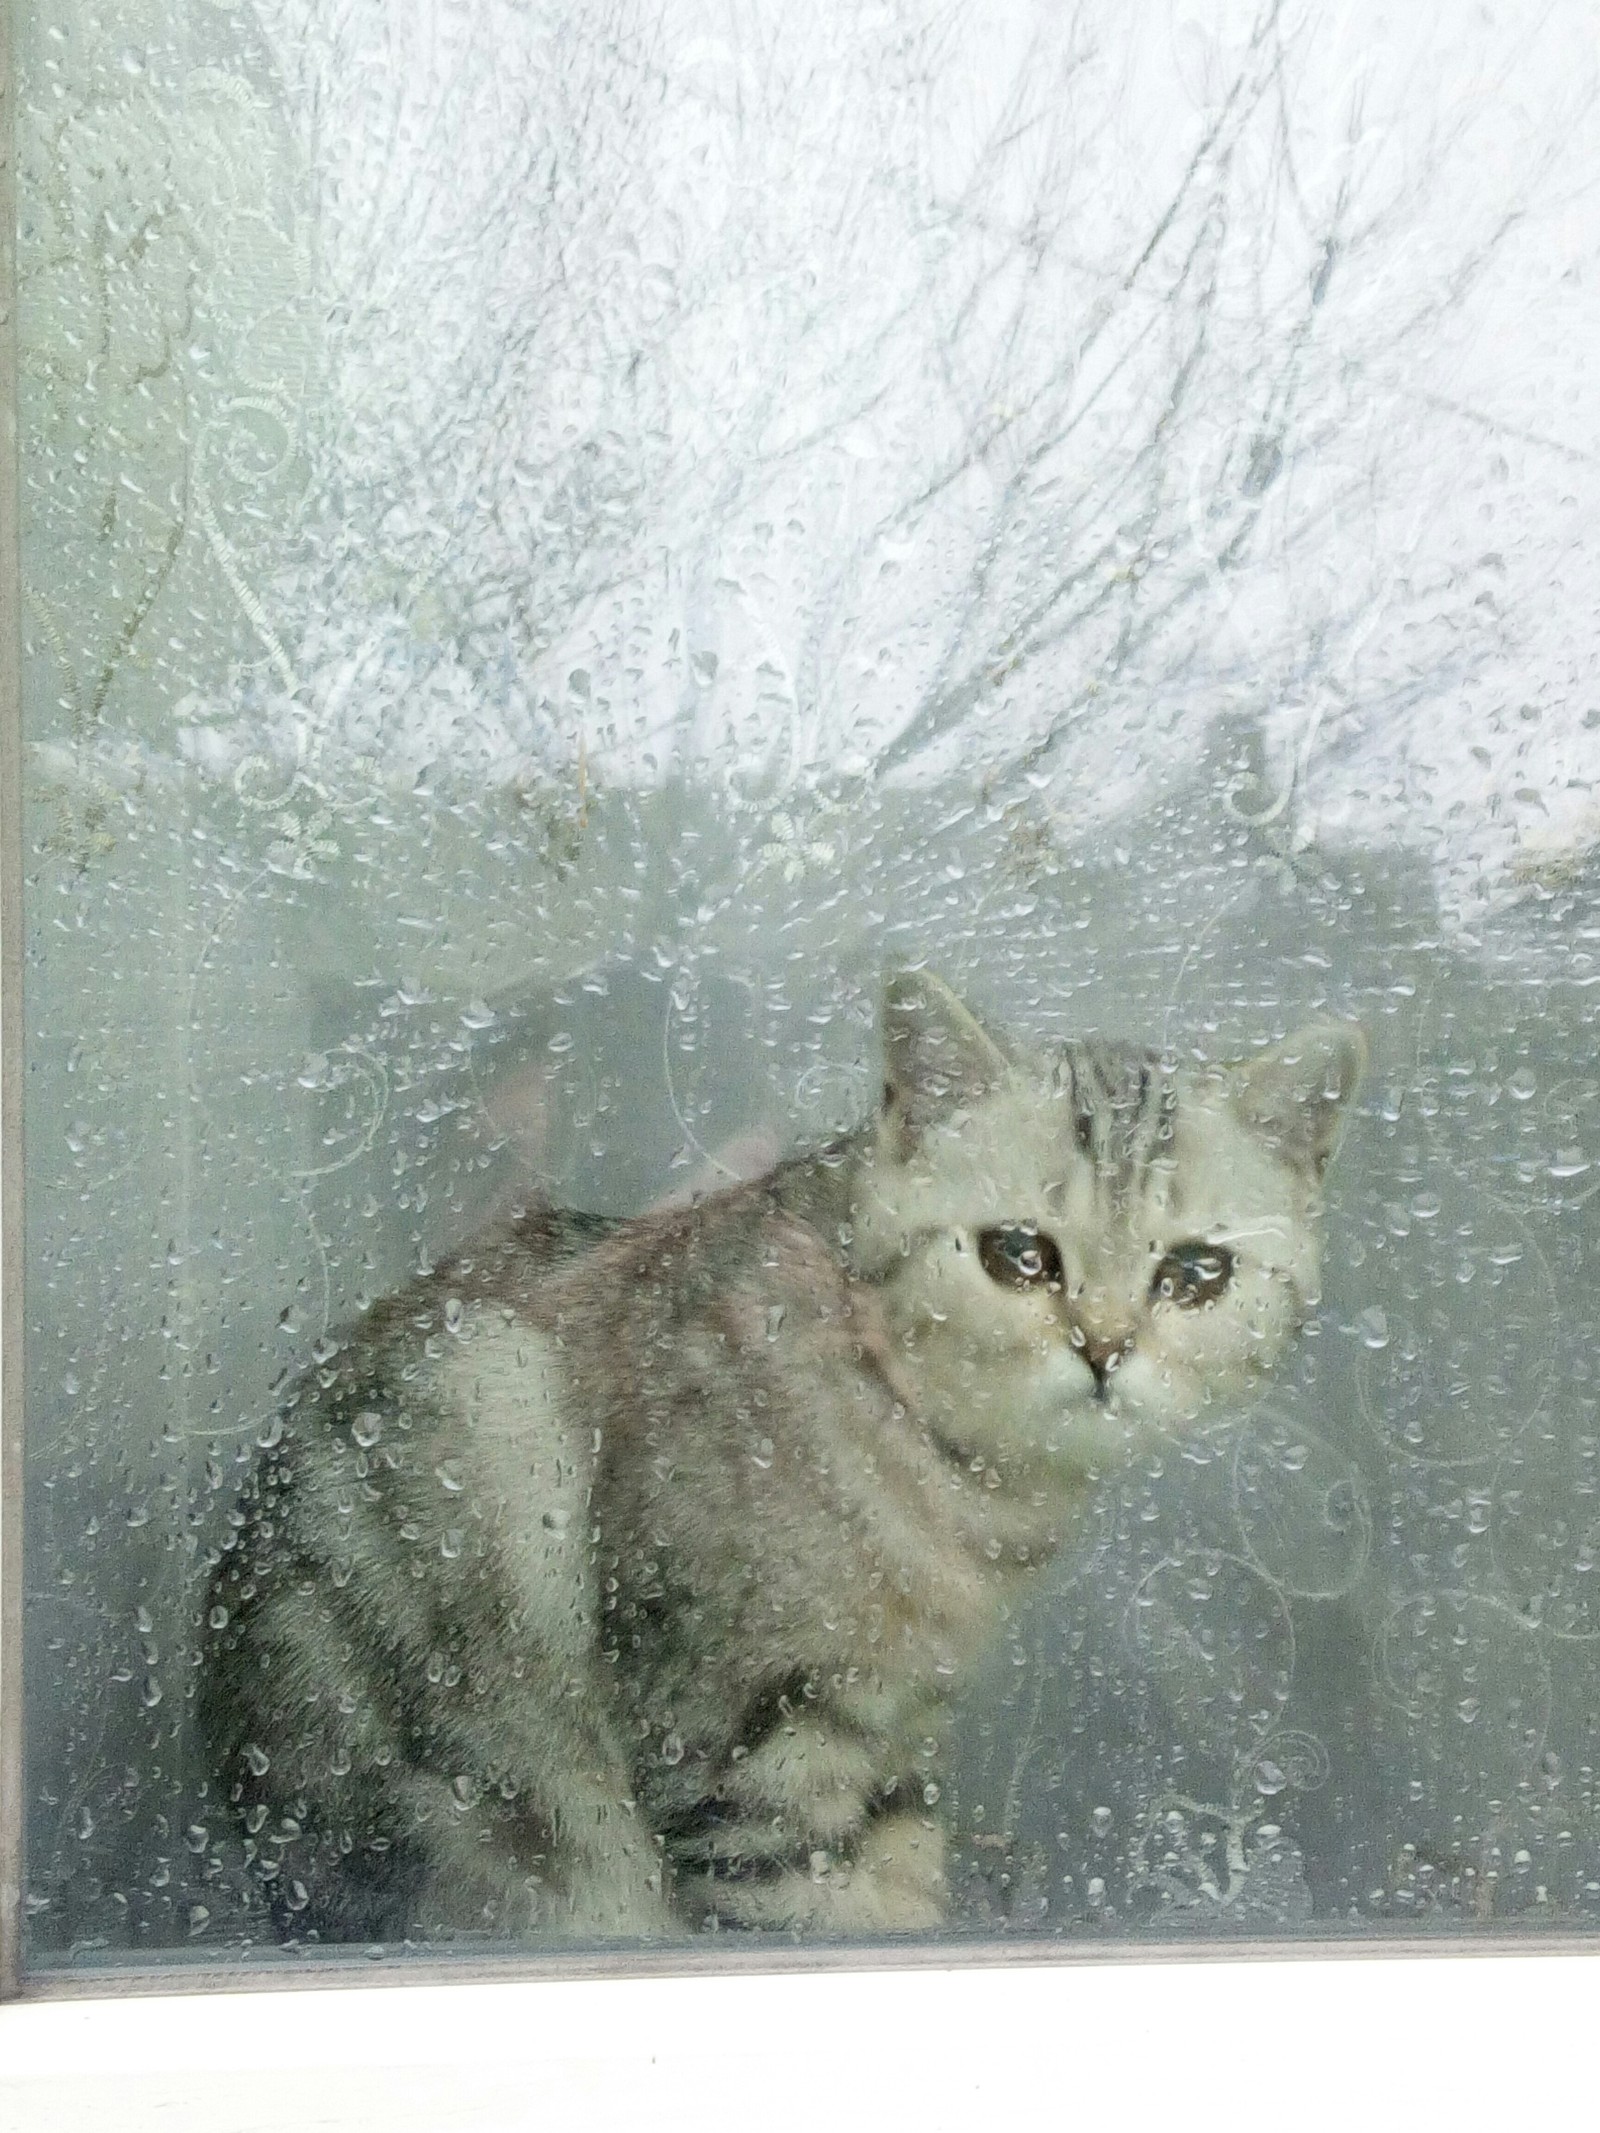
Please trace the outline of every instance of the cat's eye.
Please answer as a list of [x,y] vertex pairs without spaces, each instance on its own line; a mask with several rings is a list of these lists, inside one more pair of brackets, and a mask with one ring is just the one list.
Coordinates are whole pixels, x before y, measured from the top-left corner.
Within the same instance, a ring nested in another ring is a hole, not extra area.
[[1153,1299],[1173,1302],[1181,1308],[1196,1309],[1214,1302],[1225,1292],[1233,1274],[1234,1257],[1225,1246],[1194,1239],[1175,1246],[1164,1255],[1153,1273],[1150,1292]]
[[977,1239],[980,1262],[990,1278],[1005,1286],[1021,1289],[1039,1287],[1060,1291],[1064,1280],[1062,1263],[1058,1247],[1052,1237],[1031,1224],[1021,1223],[982,1230]]

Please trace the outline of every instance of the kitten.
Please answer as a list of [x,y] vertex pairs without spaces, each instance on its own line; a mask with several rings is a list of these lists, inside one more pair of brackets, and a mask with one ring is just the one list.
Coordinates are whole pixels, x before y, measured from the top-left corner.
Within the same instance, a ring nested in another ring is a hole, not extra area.
[[213,1575],[201,1713],[216,1768],[281,1931],[370,1940],[463,1931],[637,1937],[714,1924],[846,1935],[934,1927],[945,1911],[944,1836],[931,1805],[944,1702],[1013,1594],[1069,1537],[1097,1474],[1148,1433],[1227,1413],[1283,1350],[1317,1295],[1319,1180],[1364,1060],[1359,1030],[1324,1022],[1241,1066],[1174,1070],[1138,1048],[1074,1042],[1047,1059],[1001,1047],[937,979],[903,974],[886,992],[882,1112],[847,1141],[695,1204],[619,1222],[533,1211],[375,1310],[335,1364],[304,1381],[256,1475]]

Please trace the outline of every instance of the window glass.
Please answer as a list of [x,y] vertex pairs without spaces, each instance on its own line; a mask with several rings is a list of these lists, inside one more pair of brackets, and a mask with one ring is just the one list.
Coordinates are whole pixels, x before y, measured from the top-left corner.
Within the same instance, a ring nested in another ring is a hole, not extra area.
[[28,1024],[27,1950],[34,1968],[360,1946],[1036,1937],[1100,1941],[1584,1927],[1600,1910],[1600,1415],[1591,1346],[1600,1171],[1600,713],[1594,643],[1596,61],[1578,1],[1503,19],[1437,6],[1243,6],[450,0],[31,0],[17,15]]

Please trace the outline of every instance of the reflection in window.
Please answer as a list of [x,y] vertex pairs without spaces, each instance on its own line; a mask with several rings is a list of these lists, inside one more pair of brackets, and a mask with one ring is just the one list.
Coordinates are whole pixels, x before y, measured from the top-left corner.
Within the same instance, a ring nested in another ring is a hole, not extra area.
[[46,0],[22,10],[22,406],[30,916],[29,1903],[32,1961],[355,1938],[909,1932],[1126,1936],[1586,1921],[1600,1894],[1593,1774],[1596,1395],[1588,1342],[1600,1105],[1593,1023],[1600,723],[1587,604],[1594,290],[1580,271],[1595,164],[1593,54],[1573,6],[1531,31],[1314,4],[1181,11],[715,6],[141,0],[116,17]]

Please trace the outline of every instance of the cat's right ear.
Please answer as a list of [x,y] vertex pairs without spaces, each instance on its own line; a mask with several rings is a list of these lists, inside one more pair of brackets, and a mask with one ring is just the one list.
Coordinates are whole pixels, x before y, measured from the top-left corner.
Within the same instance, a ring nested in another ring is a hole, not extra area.
[[886,988],[883,1021],[884,1049],[883,1119],[890,1144],[904,1160],[928,1129],[1000,1085],[1008,1071],[1007,1057],[950,988],[930,973],[905,971],[892,976]]
[[1235,1101],[1245,1120],[1291,1162],[1320,1178],[1333,1152],[1343,1118],[1365,1071],[1369,1046],[1360,1025],[1339,1021],[1319,1021],[1306,1025],[1281,1044],[1235,1068]]

